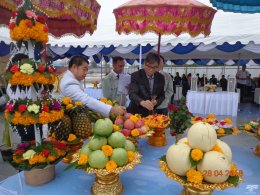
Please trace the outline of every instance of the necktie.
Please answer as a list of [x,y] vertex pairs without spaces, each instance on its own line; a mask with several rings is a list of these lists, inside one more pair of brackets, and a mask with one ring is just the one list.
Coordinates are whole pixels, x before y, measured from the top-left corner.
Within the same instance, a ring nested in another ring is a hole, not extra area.
[[119,79],[119,74],[117,74],[117,78]]

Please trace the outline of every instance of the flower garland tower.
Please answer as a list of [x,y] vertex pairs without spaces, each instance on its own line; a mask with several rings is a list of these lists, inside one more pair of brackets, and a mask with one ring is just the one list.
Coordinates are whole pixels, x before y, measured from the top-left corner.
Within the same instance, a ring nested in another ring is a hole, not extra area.
[[[6,80],[8,81],[7,91],[10,98],[5,110],[5,116],[8,120],[13,130],[18,132],[21,137],[22,142],[35,140],[37,145],[41,143],[42,137],[46,137],[48,130],[48,124],[52,123],[61,119],[64,114],[60,102],[56,99],[52,98],[51,94],[53,89],[53,85],[56,79],[54,72],[54,68],[43,60],[37,60],[34,58],[36,51],[42,52],[45,44],[48,42],[48,28],[46,24],[46,19],[38,14],[39,10],[35,10],[35,9],[29,0],[24,0],[24,3],[15,11],[12,14],[9,25],[10,31],[10,36],[12,40],[16,41],[16,50],[10,59],[5,71]],[[20,51],[25,50],[25,52]]]

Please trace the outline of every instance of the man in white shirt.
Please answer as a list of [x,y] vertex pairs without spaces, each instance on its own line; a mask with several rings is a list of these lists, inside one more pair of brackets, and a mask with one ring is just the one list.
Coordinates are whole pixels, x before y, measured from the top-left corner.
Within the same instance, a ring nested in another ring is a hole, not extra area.
[[90,96],[84,92],[84,89],[80,82],[81,81],[86,77],[88,70],[89,61],[83,56],[79,55],[76,56],[73,56],[70,60],[68,69],[64,74],[60,82],[60,85],[61,95],[65,97],[66,96],[70,97],[73,101],[80,101],[90,109],[101,114],[105,117],[110,117],[108,116],[112,113],[115,115],[123,115],[125,111],[125,108],[121,106],[115,106],[113,107],[107,104],[105,104],[98,100]]
[[250,72],[246,71],[246,65],[243,65],[242,68],[242,70],[239,70],[236,75],[237,83],[237,88],[241,89],[240,90],[240,101],[243,102],[244,102],[244,101],[246,90],[247,79],[249,75],[249,73]]
[[173,94],[173,82],[171,77],[167,72],[163,71],[163,68],[165,61],[163,57],[163,56],[160,55],[160,63],[158,68],[158,72],[162,74],[164,76],[165,82],[164,86],[165,98],[161,104],[156,108],[156,113],[161,114],[168,115],[168,108],[167,108],[169,103],[171,103],[170,101]]
[[130,82],[130,75],[123,74],[125,63],[124,59],[122,57],[118,56],[115,57],[113,57],[113,70],[107,75],[105,77],[102,81],[102,88],[103,96],[111,100],[116,100],[120,105],[125,106],[126,104],[126,95],[128,94],[128,90],[123,88],[129,87],[125,85],[124,79],[128,77],[127,76],[129,77],[129,81],[128,85]]

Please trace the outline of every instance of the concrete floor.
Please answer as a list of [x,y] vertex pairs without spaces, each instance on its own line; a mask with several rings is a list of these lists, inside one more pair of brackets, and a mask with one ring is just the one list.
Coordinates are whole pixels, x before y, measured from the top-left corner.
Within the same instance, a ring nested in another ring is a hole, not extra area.
[[[244,104],[239,104],[239,108],[238,115],[237,117],[231,117],[231,118],[235,125],[239,125],[248,122],[249,119],[253,119],[260,118],[260,106],[255,104],[247,103],[242,103]],[[1,155],[0,157],[0,181],[1,181],[17,173],[17,169],[16,171],[8,162],[5,162],[3,161]],[[2,146],[2,136],[4,127],[3,126],[3,121],[4,120],[0,119],[0,146]],[[19,143],[20,143],[20,139],[18,135],[14,132],[12,134],[14,146],[15,145]],[[222,119],[226,117],[224,116],[217,116],[218,119]]]

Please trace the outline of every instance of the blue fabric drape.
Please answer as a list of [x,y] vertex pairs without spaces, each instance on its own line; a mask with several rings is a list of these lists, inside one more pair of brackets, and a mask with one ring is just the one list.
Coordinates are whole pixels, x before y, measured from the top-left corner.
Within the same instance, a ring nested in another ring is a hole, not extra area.
[[226,11],[240,13],[259,13],[260,11],[260,1],[258,0],[210,0],[210,1],[215,8],[220,9]]
[[197,48],[199,46],[196,46],[191,43],[187,44],[189,45],[183,46],[183,45],[179,43],[180,44],[176,44],[178,45],[174,47],[171,51],[177,54],[186,54],[191,52]]
[[242,42],[236,42],[236,44],[233,44],[233,45],[226,42],[221,45],[216,46],[217,49],[224,52],[233,52],[237,51],[241,49],[246,45],[242,44],[240,43]]

